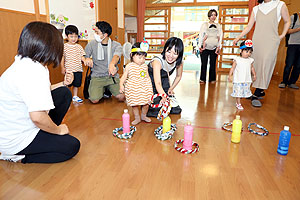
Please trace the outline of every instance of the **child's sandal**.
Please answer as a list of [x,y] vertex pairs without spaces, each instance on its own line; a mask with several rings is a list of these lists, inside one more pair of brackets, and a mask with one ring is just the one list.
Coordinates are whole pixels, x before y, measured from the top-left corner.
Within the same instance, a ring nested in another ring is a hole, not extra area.
[[236,102],[236,108],[239,110],[243,110],[244,109],[242,105],[241,104],[237,104]]

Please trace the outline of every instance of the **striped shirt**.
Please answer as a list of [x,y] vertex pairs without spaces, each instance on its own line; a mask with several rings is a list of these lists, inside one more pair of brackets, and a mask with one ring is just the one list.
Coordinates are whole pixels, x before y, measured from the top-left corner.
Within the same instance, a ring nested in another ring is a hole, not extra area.
[[83,72],[82,64],[81,62],[81,58],[85,55],[85,51],[83,49],[81,45],[77,44],[71,45],[73,44],[65,43],[64,46],[64,65],[66,69],[70,69],[74,72]]
[[136,63],[132,62],[126,65],[126,69],[128,70],[128,77],[125,84],[125,95],[128,107],[129,106],[145,105],[150,103],[150,98],[152,97],[153,93],[152,85],[148,72],[148,67],[146,64],[138,65]]

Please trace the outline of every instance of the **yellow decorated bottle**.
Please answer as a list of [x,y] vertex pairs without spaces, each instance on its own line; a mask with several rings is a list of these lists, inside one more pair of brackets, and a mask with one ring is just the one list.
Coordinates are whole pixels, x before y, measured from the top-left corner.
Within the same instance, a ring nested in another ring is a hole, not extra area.
[[169,116],[168,115],[165,119],[164,117],[163,124],[163,133],[165,133],[169,131],[170,131],[171,127],[171,120]]
[[242,121],[240,120],[240,116],[238,115],[236,115],[236,119],[234,121],[233,119],[232,131],[231,142],[236,143],[240,143],[241,132],[242,128]]

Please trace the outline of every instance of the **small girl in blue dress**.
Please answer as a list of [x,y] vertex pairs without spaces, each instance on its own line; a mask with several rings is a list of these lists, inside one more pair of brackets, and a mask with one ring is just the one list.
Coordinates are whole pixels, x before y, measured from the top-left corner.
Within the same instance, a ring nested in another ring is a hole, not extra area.
[[[253,44],[251,40],[246,40],[240,44],[240,56],[235,57],[233,62],[232,67],[229,73],[229,81],[233,81],[233,92],[231,96],[236,98],[236,108],[240,110],[244,109],[242,105],[241,106],[240,98],[247,98],[252,96],[252,94],[250,88],[252,81],[256,81],[256,74],[253,65],[254,59],[250,57],[252,53],[253,49]],[[253,76],[252,78],[251,76],[251,72]]]

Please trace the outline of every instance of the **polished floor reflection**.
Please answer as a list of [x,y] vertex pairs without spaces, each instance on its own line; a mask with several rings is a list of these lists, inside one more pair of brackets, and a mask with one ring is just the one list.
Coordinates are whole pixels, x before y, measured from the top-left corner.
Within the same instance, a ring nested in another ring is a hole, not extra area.
[[[263,108],[256,108],[252,107],[249,100],[243,99],[242,104],[246,110],[238,112],[235,107],[235,101],[230,95],[232,91],[232,84],[227,81],[227,75],[218,75],[217,83],[200,85],[198,72],[184,72],[182,80],[176,89],[176,96],[183,110],[181,115],[171,115],[172,122],[177,124],[178,128],[173,139],[166,141],[158,141],[152,132],[161,124],[155,118],[150,124],[142,123],[136,126],[137,130],[132,138],[128,140],[121,140],[112,136],[112,129],[121,126],[121,115],[126,105],[113,99],[106,99],[97,105],[93,105],[87,101],[80,105],[73,103],[65,120],[72,134],[80,139],[82,145],[79,154],[73,159],[64,163],[54,164],[24,164],[0,161],[0,199],[90,199],[199,199],[226,199],[230,200],[243,199],[273,199],[300,199],[300,122],[300,91],[291,89],[278,89],[276,80],[272,82],[263,101]],[[194,128],[194,135],[193,140],[199,144],[200,151],[192,155],[185,155],[178,152],[173,148],[175,140],[183,138],[183,128],[187,121],[191,121]],[[231,133],[221,129],[223,123],[232,121],[237,113],[241,115],[244,131],[242,135],[240,144],[234,144],[230,142]],[[284,125],[288,125],[293,135],[291,141],[288,156],[281,156],[276,153],[279,135]],[[263,126],[269,130],[270,134],[264,137],[251,134],[247,130],[247,126],[251,121]],[[132,110],[129,109],[132,118]]]

